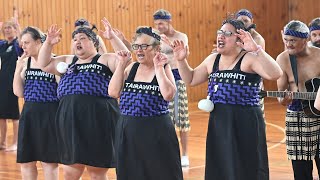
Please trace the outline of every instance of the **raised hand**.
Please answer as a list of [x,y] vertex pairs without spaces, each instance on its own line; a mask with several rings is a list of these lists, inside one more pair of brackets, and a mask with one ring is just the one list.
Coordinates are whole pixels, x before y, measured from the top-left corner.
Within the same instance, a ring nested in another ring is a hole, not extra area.
[[27,70],[27,63],[25,58],[27,57],[25,53],[23,53],[21,57],[18,57],[18,60],[16,62],[16,71],[20,71],[20,76],[23,80],[24,79],[26,68]]
[[250,33],[241,29],[236,31],[239,33],[235,35],[238,37],[239,37],[242,42],[237,42],[237,43],[242,49],[246,49],[245,50],[250,52],[251,51],[257,51],[259,47],[258,46],[254,40],[253,39]]
[[174,60],[181,61],[187,58],[187,57],[189,53],[188,47],[184,45],[184,42],[180,40],[174,40],[173,45],[172,43],[173,47],[173,54]]
[[51,45],[54,45],[60,42],[60,38],[61,34],[60,35],[61,29],[62,28],[58,29],[57,25],[51,25],[49,29],[48,30],[47,34],[46,41],[47,42]]
[[127,64],[132,58],[131,53],[132,52],[128,51],[123,50],[121,51],[116,52],[118,61],[121,63]]
[[168,63],[168,59],[166,55],[162,53],[158,52],[157,52],[155,57],[153,58],[154,66],[156,67],[160,66],[162,67],[166,64]]
[[102,35],[105,38],[109,40],[113,39],[116,36],[114,31],[113,30],[111,25],[108,20],[105,17],[101,20],[103,24],[105,29],[104,31],[100,30],[99,31]]
[[[18,11],[14,6],[13,8],[13,21],[17,28],[17,32],[18,36],[20,35],[20,31],[21,31],[20,25],[18,21]],[[1,24],[0,26],[1,28]]]
[[14,6],[13,8],[13,17],[14,23],[18,24],[16,23],[18,23],[18,11]]

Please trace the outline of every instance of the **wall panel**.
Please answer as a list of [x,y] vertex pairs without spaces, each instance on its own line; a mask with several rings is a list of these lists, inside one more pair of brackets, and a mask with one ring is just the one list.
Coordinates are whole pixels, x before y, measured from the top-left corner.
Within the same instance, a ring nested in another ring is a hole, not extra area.
[[319,9],[320,5],[320,1],[318,0],[298,1],[300,0],[290,0],[289,9],[289,20],[299,20],[307,24],[308,25],[309,23],[313,18],[320,17],[320,13]]

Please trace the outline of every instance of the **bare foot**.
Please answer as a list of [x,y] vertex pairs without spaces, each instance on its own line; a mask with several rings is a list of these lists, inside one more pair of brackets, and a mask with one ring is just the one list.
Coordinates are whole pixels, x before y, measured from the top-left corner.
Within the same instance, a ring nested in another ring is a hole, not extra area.
[[6,148],[6,143],[4,142],[2,143],[0,143],[0,150],[5,150]]
[[17,149],[17,145],[13,145],[5,149],[5,153],[6,152],[16,151]]

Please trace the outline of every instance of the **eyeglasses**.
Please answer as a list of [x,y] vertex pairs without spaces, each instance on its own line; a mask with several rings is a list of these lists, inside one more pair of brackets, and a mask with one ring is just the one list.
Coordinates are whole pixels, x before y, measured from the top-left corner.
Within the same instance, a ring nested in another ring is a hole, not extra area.
[[222,35],[226,37],[229,37],[233,35],[234,33],[230,31],[217,30],[217,35]]
[[153,46],[152,45],[144,44],[132,44],[132,49],[134,50],[138,50],[140,48],[142,50],[146,50],[149,46]]

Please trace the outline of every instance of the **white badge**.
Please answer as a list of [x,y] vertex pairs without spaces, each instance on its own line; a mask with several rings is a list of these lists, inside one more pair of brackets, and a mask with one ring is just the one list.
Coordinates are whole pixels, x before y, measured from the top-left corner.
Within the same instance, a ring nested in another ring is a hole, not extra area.
[[66,72],[68,68],[68,64],[64,62],[59,62],[56,67],[57,71],[62,74],[66,73]]
[[198,104],[198,108],[201,110],[202,110],[206,112],[210,112],[214,109],[214,105],[212,101],[210,100],[210,96],[206,96],[208,97],[205,99],[200,100]]

